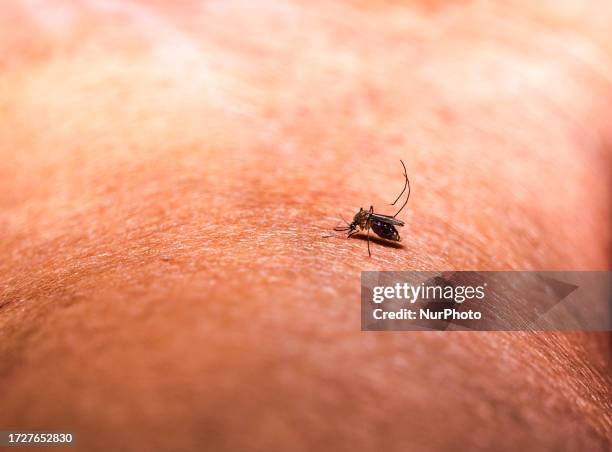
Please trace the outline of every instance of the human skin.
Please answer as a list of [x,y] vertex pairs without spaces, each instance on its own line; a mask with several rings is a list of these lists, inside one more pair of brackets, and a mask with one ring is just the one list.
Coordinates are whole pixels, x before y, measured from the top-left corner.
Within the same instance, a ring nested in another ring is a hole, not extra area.
[[[612,19],[612,7],[605,2],[504,3],[498,6],[437,2],[213,2],[209,3],[39,2],[8,1],[0,9],[0,430],[67,430],[76,432],[79,450],[305,450],[608,450],[612,424],[608,333],[381,333],[360,331],[359,278],[362,270],[609,270],[611,266],[610,181],[612,130],[612,48],[606,28]],[[399,247],[375,240],[370,258],[363,238],[324,237],[360,207],[394,213],[388,205],[402,188],[400,158],[407,164],[412,188]]]

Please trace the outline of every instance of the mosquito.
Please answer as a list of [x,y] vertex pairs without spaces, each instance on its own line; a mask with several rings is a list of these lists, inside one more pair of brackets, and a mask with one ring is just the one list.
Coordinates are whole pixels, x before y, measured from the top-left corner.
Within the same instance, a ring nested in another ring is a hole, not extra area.
[[370,245],[370,229],[380,237],[387,240],[399,242],[401,239],[396,227],[404,227],[404,222],[396,218],[398,214],[402,211],[407,204],[410,196],[410,185],[404,161],[400,160],[404,171],[405,184],[403,189],[396,199],[391,205],[396,205],[406,190],[408,190],[406,199],[400,209],[392,216],[375,213],[372,205],[367,211],[360,207],[359,212],[355,215],[352,224],[345,220],[346,226],[338,227],[334,228],[335,231],[342,232],[348,232],[347,239],[358,233],[365,230],[367,234],[368,255],[371,256]]

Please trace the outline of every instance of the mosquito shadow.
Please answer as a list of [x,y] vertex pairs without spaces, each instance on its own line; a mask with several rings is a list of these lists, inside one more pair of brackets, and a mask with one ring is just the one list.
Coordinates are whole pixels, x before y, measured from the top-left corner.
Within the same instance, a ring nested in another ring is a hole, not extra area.
[[[404,249],[404,246],[400,243],[383,239],[376,236],[370,235],[370,242],[386,247],[398,249]],[[367,235],[357,234],[350,237],[352,239],[356,239],[364,241],[367,241]]]

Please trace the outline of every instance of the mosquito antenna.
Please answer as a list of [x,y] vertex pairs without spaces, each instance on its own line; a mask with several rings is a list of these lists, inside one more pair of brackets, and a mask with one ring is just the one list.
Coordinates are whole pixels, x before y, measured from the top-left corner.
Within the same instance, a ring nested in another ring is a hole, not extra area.
[[347,227],[335,227],[334,230],[337,231],[341,232],[350,230],[351,228],[351,227],[350,223],[346,220],[345,220],[343,216],[339,213],[340,218],[346,223]]
[[396,203],[400,198],[406,189],[407,187],[408,191],[407,196],[405,201],[401,208],[400,208],[394,216],[395,217],[402,211],[407,204],[410,196],[411,190],[409,180],[407,174],[406,168],[404,163],[401,159],[400,161],[404,170],[405,181],[405,185],[404,188],[398,197],[394,202],[392,205],[395,205]]

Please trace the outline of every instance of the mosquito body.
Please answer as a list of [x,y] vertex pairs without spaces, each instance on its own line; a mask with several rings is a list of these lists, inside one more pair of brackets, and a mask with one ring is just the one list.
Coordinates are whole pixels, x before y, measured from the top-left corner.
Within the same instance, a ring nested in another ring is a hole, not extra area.
[[351,223],[346,222],[346,226],[333,228],[335,231],[348,232],[347,239],[361,231],[366,231],[367,235],[368,254],[371,256],[370,245],[370,229],[380,237],[387,240],[398,242],[402,240],[396,227],[400,227],[404,226],[404,222],[396,218],[406,205],[410,196],[410,186],[409,181],[404,163],[400,161],[404,170],[405,184],[402,191],[391,205],[395,205],[399,200],[408,188],[406,200],[396,214],[392,216],[375,213],[372,205],[368,210],[360,209],[355,216]]

